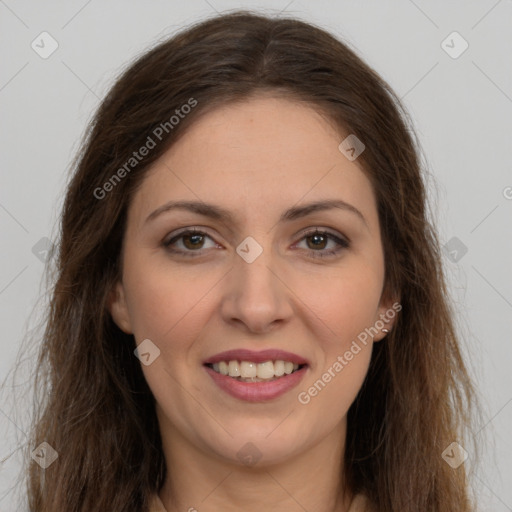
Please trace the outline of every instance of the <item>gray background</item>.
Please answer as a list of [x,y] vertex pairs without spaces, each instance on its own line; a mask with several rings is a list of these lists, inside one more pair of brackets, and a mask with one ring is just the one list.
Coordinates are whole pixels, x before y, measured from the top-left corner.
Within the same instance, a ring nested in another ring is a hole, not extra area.
[[[512,390],[510,334],[512,327],[512,236],[512,171],[510,162],[512,101],[512,1],[365,1],[262,1],[240,2],[224,0],[153,1],[0,1],[0,36],[3,64],[0,71],[1,139],[0,231],[2,240],[0,274],[0,380],[6,379],[24,339],[44,310],[36,302],[40,297],[47,239],[56,240],[56,225],[70,163],[88,120],[119,70],[134,57],[179,28],[213,13],[243,7],[277,13],[281,10],[320,25],[346,40],[400,95],[413,118],[432,177],[428,184],[442,243],[449,247],[444,256],[461,337],[485,406],[477,440],[484,453],[474,481],[482,509],[497,512],[512,511]],[[0,394],[0,512],[16,510],[14,486],[20,462],[18,446],[24,441],[28,420],[19,400],[15,409],[10,386]],[[57,50],[45,60],[30,46],[34,40],[40,52],[50,50],[51,39],[40,40],[46,30],[58,44]],[[27,387],[23,364],[16,390]],[[466,464],[476,467],[474,453],[470,453]],[[456,30],[464,40],[448,35]],[[458,56],[466,40],[469,47]]]

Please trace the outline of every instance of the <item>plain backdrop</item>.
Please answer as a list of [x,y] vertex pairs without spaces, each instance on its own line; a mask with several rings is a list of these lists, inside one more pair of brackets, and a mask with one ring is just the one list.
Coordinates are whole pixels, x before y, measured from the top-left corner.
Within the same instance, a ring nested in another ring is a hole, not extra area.
[[[182,27],[218,12],[240,8],[290,15],[318,24],[349,43],[396,91],[412,116],[433,179],[429,181],[430,196],[444,250],[443,256],[465,351],[486,408],[477,436],[485,455],[477,472],[474,487],[481,500],[481,509],[496,512],[512,511],[512,378],[511,365],[512,299],[512,158],[512,1],[409,1],[300,0],[248,1],[210,0],[125,1],[115,0],[30,1],[0,0],[0,35],[2,62],[0,70],[1,144],[0,226],[2,243],[0,255],[0,380],[7,376],[31,325],[32,314],[40,295],[46,250],[56,237],[56,227],[70,164],[89,119],[121,69],[136,56]],[[11,394],[4,391],[0,405],[0,512],[22,510],[15,502],[14,486],[21,462],[18,449],[25,436],[29,419],[15,410]],[[477,463],[470,452],[465,465]],[[28,383],[19,377],[17,385],[20,389]]]

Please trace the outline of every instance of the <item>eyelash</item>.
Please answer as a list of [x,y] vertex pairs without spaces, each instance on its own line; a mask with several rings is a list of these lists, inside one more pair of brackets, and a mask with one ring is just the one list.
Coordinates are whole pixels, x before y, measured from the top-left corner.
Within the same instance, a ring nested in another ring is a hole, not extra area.
[[[336,256],[341,251],[350,247],[349,241],[339,237],[333,233],[316,228],[315,230],[304,233],[299,241],[299,242],[309,237],[317,235],[323,236],[337,243],[338,247],[336,249],[324,250],[307,250],[313,258],[323,258]],[[205,236],[213,240],[208,234],[195,228],[191,228],[181,232],[173,237],[169,240],[163,242],[164,247],[170,252],[180,254],[189,257],[201,256],[200,250],[196,251],[186,250],[187,251],[172,249],[171,246],[175,242],[187,235],[198,235]]]

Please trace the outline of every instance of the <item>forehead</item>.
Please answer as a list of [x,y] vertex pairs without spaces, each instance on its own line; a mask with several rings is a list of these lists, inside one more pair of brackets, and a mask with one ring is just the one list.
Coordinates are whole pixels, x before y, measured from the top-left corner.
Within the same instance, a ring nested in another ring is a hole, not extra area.
[[370,183],[357,161],[349,161],[337,148],[346,135],[339,131],[313,107],[305,103],[276,97],[256,97],[243,102],[229,104],[215,109],[199,118],[177,142],[156,162],[148,173],[134,199],[134,208],[140,213],[173,199],[201,200],[224,205],[242,216],[262,214],[275,208],[276,212],[302,201],[337,198],[356,203],[362,208],[370,208],[374,198]]
[[250,176],[257,170],[259,176],[274,176],[301,169],[303,175],[308,169],[314,172],[314,162],[328,162],[331,155],[336,155],[341,136],[327,120],[311,105],[289,99],[264,96],[257,96],[242,102],[231,103],[213,110],[197,121],[181,143],[173,146],[167,154],[171,157],[183,157],[186,152],[189,161],[202,164],[211,156],[216,157],[212,165],[218,168],[225,167]]

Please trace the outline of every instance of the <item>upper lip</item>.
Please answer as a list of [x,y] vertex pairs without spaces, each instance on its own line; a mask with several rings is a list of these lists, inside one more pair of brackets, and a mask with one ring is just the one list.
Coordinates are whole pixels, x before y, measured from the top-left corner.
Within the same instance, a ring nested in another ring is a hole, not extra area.
[[233,350],[225,351],[214,355],[205,360],[203,364],[213,364],[222,361],[230,361],[234,360],[261,363],[268,361],[282,360],[298,364],[308,364],[308,362],[305,358],[293,353],[277,349],[268,349],[260,351],[254,351],[246,349],[237,349]]

